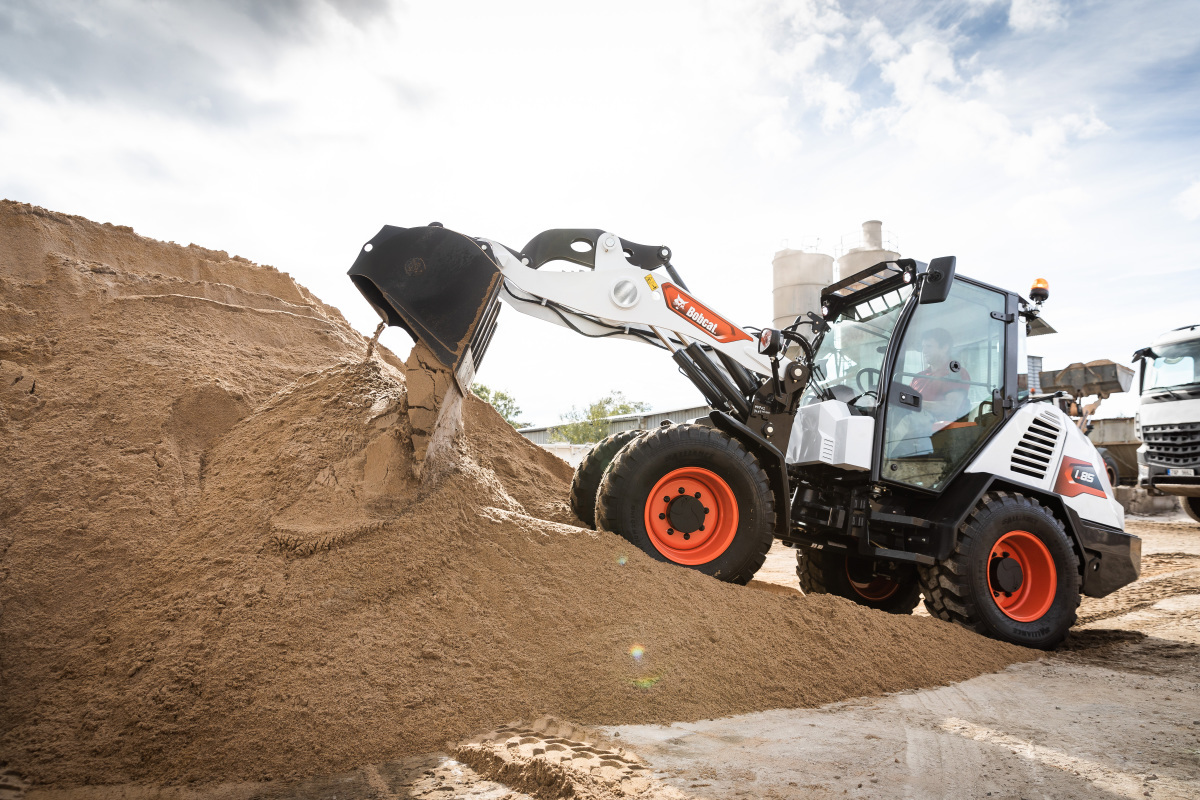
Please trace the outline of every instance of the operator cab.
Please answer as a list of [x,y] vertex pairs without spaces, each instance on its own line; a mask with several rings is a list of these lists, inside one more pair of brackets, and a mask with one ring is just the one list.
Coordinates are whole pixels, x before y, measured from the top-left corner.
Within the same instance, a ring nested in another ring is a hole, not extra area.
[[1016,350],[1018,295],[954,274],[951,264],[940,292],[915,294],[916,277],[930,269],[923,263],[906,260],[881,264],[825,289],[822,313],[829,327],[817,348],[813,377],[802,399],[798,423],[814,416],[813,405],[833,402],[845,404],[851,417],[870,417],[871,425],[855,425],[858,436],[870,431],[869,459],[858,465],[860,477],[875,481],[939,494],[970,460],[1012,408],[1016,387],[1015,361],[1006,356]]

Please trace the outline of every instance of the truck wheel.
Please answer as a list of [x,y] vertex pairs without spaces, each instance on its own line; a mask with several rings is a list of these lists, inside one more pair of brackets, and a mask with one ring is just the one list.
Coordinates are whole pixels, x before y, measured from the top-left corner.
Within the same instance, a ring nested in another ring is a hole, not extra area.
[[1181,507],[1188,516],[1195,522],[1200,523],[1200,497],[1186,497],[1182,496],[1179,498]]
[[1029,497],[1007,492],[993,492],[986,495],[959,530],[958,541],[948,559],[935,565],[917,567],[926,607],[933,616],[959,624],[978,633],[1028,647],[1049,649],[1061,642],[1076,619],[1080,598],[1079,560],[1060,520],[1047,508]]
[[604,472],[621,449],[644,434],[645,430],[628,430],[609,435],[596,444],[584,457],[576,469],[572,479],[570,495],[570,506],[575,515],[589,527],[595,529],[595,507],[597,492]]
[[601,480],[596,503],[597,527],[617,533],[657,560],[684,565],[727,582],[746,584],[763,563],[773,539],[774,499],[768,478],[756,458],[738,441],[714,428],[697,425],[674,425],[647,433],[621,449]]
[[801,591],[805,594],[832,594],[852,600],[861,605],[896,614],[911,614],[920,599],[921,591],[915,567],[901,564],[897,569],[879,574],[872,559],[854,557],[838,551],[827,549],[797,548],[797,571]]
[[1110,484],[1114,488],[1120,485],[1121,477],[1118,463],[1115,458],[1104,448],[1097,448],[1103,460]]

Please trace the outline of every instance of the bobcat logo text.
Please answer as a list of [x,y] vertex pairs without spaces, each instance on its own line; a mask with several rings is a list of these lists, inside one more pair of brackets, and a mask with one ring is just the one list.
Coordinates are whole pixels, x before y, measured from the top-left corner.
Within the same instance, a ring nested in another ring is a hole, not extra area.
[[688,320],[691,324],[704,331],[717,341],[723,343],[741,340],[753,341],[753,337],[704,306],[682,290],[670,283],[662,283],[661,287],[669,308],[675,313]]

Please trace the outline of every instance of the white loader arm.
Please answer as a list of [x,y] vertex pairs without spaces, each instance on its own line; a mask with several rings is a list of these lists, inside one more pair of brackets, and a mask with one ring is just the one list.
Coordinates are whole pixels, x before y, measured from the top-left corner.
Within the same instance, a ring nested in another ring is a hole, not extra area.
[[[491,247],[493,257],[500,265],[504,280],[500,297],[517,311],[575,330],[585,336],[625,338],[663,344],[672,352],[693,342],[720,352],[753,373],[771,376],[770,360],[758,352],[757,338],[691,296],[670,273],[666,264],[650,270],[630,263],[625,252],[628,245],[611,232],[601,232],[594,244],[594,268],[568,271],[534,269],[500,243],[484,239]],[[593,245],[581,238],[580,245],[589,256]]]
[[[572,329],[585,336],[635,339],[668,351],[682,373],[696,386],[724,424],[737,428],[747,437],[770,437],[781,454],[799,398],[810,373],[810,364],[800,359],[781,365],[785,332],[767,329],[755,337],[692,296],[670,262],[671,248],[636,244],[601,229],[554,229],[541,232],[518,251],[493,240],[466,236],[434,224],[413,228],[386,226],[363,246],[348,275],[386,323],[402,327],[425,346],[466,391],[487,350],[497,323],[498,301],[503,300],[518,311]],[[567,262],[583,269],[540,269],[551,262]]]

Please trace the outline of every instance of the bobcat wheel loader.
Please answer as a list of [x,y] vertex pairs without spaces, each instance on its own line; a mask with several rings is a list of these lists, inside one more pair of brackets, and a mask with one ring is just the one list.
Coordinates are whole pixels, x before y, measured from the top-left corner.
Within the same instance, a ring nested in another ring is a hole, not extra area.
[[[638,245],[596,228],[545,230],[518,251],[493,240],[464,236],[435,223],[420,228],[385,227],[362,248],[348,275],[386,323],[402,327],[428,347],[466,390],[489,345],[500,302],[587,336],[629,339],[664,349],[714,410],[707,418],[614,436],[600,443],[575,474],[571,500],[580,519],[619,534],[651,556],[743,585],[756,573],[774,539],[796,549],[799,579],[804,591],[831,593],[889,612],[910,613],[922,595],[930,613],[997,639],[1047,649],[1060,642],[1074,622],[1081,594],[1100,598],[1138,578],[1141,540],[1123,531],[1124,518],[1095,447],[1052,402],[1018,392],[1018,354],[1026,333],[1051,330],[1038,316],[1048,291],[1040,281],[1027,299],[956,273],[954,257],[884,262],[824,289],[821,309],[783,330],[741,328],[692,295],[671,261],[670,247]],[[575,266],[573,272],[542,268],[553,261]]]

